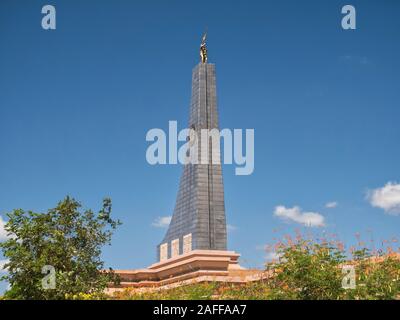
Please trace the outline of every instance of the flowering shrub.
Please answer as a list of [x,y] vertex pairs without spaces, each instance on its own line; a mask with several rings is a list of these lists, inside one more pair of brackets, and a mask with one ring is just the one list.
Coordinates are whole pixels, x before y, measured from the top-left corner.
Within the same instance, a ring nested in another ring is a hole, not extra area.
[[[138,293],[135,289],[129,288],[115,294],[112,298],[117,299],[173,300],[178,299],[214,299],[275,300],[279,299],[312,300],[339,300],[355,299],[359,300],[400,299],[400,254],[391,249],[372,252],[365,247],[361,247],[347,252],[343,244],[338,241],[331,241],[323,240],[317,241],[298,237],[294,240],[288,237],[285,242],[279,242],[275,247],[277,260],[266,265],[265,279],[245,284],[217,283],[205,283],[195,284],[169,289],[159,289],[155,291]],[[343,284],[345,275],[342,270],[343,265],[350,265],[354,267],[355,273],[355,289],[344,289]]]
[[[304,239],[299,236],[294,240],[288,237],[286,242],[279,242],[276,246],[278,261],[267,264],[267,269],[274,275],[268,279],[268,286],[271,290],[270,299],[277,299],[356,299],[361,300],[396,299],[400,298],[400,254],[393,251],[389,246],[386,251],[381,250],[372,252],[367,248],[361,246],[357,248],[351,248],[350,252],[346,252],[343,244],[335,240],[327,241],[326,239],[318,241]],[[353,289],[344,289],[343,282],[345,275],[342,271],[343,265],[351,265],[355,272],[354,282],[355,286]],[[358,245],[365,245],[359,239]]]
[[361,256],[357,257],[356,272],[356,282],[357,284],[355,290],[346,290],[346,299],[380,300],[400,299],[400,261],[399,256],[392,254],[382,257],[370,257],[369,252],[362,252]]
[[279,261],[276,263],[269,263],[266,268],[274,274],[268,281],[268,285],[271,289],[271,299],[338,299],[344,295],[345,291],[342,287],[342,279],[343,277],[340,265],[345,262],[345,255],[341,250],[332,244],[326,243],[314,243],[313,241],[301,239],[295,243],[281,246],[278,251]]

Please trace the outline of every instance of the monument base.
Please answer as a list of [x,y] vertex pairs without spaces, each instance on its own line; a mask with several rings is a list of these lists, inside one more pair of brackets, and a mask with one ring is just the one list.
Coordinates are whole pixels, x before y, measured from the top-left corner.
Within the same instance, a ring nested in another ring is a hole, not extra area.
[[237,261],[240,255],[232,251],[206,250],[194,250],[189,253],[177,256],[154,264],[145,269],[127,270],[115,270],[115,273],[119,275],[121,281],[119,285],[110,284],[107,293],[111,294],[116,291],[120,291],[126,288],[136,288],[140,291],[146,291],[156,289],[168,289],[179,286],[184,285],[202,282],[215,282],[244,283],[252,281],[258,281],[264,277],[264,272],[260,270],[251,270],[242,268]]

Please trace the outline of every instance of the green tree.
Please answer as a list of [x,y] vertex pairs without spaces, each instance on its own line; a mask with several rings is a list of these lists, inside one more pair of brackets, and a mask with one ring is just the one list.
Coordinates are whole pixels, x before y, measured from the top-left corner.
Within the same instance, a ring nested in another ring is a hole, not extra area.
[[270,288],[271,299],[332,300],[340,299],[343,295],[345,291],[342,287],[342,281],[343,277],[340,266],[346,260],[343,252],[335,246],[329,243],[318,243],[307,240],[301,240],[293,244],[281,247],[278,251],[280,257],[279,263],[267,265],[267,269],[275,274],[267,281]]
[[400,260],[398,256],[389,254],[381,254],[377,256],[371,256],[369,250],[365,249],[358,249],[353,254],[353,258],[355,262],[356,278],[356,288],[353,290],[346,290],[346,299],[367,300],[387,300],[400,299]]
[[[5,228],[11,238],[0,244],[4,257],[9,260],[5,266],[9,272],[1,279],[8,281],[11,287],[5,294],[5,298],[16,299],[63,299],[72,297],[79,294],[101,295],[110,281],[118,281],[112,270],[103,271],[104,263],[101,259],[101,248],[105,245],[110,243],[113,232],[121,222],[111,219],[111,202],[109,198],[104,199],[102,209],[96,214],[91,210],[83,210],[81,204],[72,198],[66,197],[63,201],[59,202],[57,206],[46,213],[36,213],[19,209],[7,214],[8,218]],[[47,283],[44,279],[52,276],[41,273],[46,265],[48,269],[54,268],[55,284],[53,289],[51,281]]]
[[[279,262],[267,264],[267,270],[273,275],[265,282],[270,289],[268,298],[275,299],[299,299],[304,300],[335,299],[379,300],[400,299],[400,257],[393,252],[382,252],[372,255],[369,249],[361,247],[351,253],[351,259],[344,249],[344,246],[334,241],[316,242],[318,241],[301,239],[287,244],[282,243],[278,246]],[[353,265],[355,272],[355,288],[344,289],[342,284],[344,276],[342,272],[342,267],[348,264]]]

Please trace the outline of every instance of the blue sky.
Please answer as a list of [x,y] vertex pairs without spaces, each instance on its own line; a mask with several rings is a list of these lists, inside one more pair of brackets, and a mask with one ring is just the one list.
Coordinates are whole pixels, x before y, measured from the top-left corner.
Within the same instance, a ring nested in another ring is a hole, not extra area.
[[[226,214],[230,227],[228,247],[242,254],[242,265],[259,268],[266,257],[262,247],[275,237],[298,228],[306,231],[335,233],[347,243],[354,242],[354,233],[373,234],[375,241],[399,236],[400,222],[398,195],[400,152],[399,144],[400,58],[400,3],[394,0],[336,1],[115,1],[29,1],[1,0],[0,5],[0,183],[0,216],[5,220],[7,212],[19,208],[42,211],[52,207],[68,193],[88,207],[98,209],[104,196],[113,198],[113,215],[124,222],[113,238],[112,246],[104,249],[104,260],[114,268],[141,268],[155,262],[156,248],[166,229],[151,226],[158,217],[169,216],[173,211],[181,169],[179,165],[151,166],[146,162],[146,132],[152,128],[168,129],[168,121],[177,119],[180,129],[187,125],[191,87],[191,70],[198,62],[198,50],[201,34],[208,27],[209,61],[216,64],[220,128],[255,128],[255,172],[250,176],[235,176],[234,166],[224,166]],[[46,31],[41,28],[41,7],[46,4],[54,4],[57,11],[57,30]],[[341,7],[350,3],[357,9],[357,30],[341,29]],[[301,208],[297,221],[286,221],[273,214],[277,206]],[[314,212],[324,217],[324,227],[306,228],[301,223],[304,212]],[[375,208],[365,194],[386,184],[375,195]],[[327,202],[338,202],[335,208],[326,208]]]

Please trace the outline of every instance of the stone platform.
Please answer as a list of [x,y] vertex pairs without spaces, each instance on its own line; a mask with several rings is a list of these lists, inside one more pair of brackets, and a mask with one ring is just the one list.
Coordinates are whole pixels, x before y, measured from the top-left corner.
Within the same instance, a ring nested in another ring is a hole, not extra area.
[[114,270],[120,277],[121,281],[119,286],[111,285],[106,292],[111,293],[122,290],[125,288],[136,288],[140,291],[147,291],[155,289],[167,289],[183,285],[202,282],[216,282],[243,283],[260,280],[265,276],[263,272],[259,270],[251,270],[242,268],[238,263],[238,259],[240,255],[232,251],[206,250],[193,250],[191,252],[160,262],[154,264],[145,269],[127,270]]

